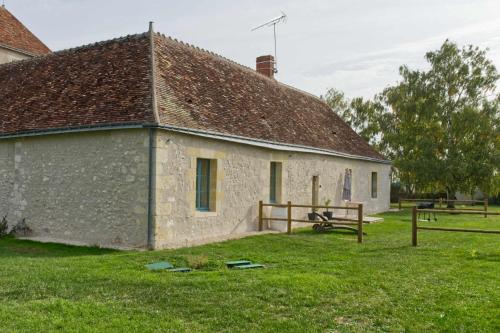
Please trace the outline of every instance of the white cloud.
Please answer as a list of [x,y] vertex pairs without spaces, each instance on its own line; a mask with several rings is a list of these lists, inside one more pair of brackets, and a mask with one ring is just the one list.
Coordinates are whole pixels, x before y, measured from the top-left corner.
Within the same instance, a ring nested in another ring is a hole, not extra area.
[[278,26],[278,40],[279,80],[318,95],[332,86],[343,90],[349,95],[370,97],[398,79],[398,67],[402,64],[418,67],[425,66],[424,55],[426,51],[438,48],[447,37],[461,44],[470,43],[491,49],[489,56],[500,68],[500,0],[370,0],[288,0],[273,1],[263,0],[200,0],[196,1],[152,0],[8,0],[7,7],[54,50],[146,31],[149,20],[155,21],[156,30],[220,54],[253,68],[256,56],[273,52],[272,28],[249,32],[252,27],[278,14],[283,9],[289,16],[287,23]]

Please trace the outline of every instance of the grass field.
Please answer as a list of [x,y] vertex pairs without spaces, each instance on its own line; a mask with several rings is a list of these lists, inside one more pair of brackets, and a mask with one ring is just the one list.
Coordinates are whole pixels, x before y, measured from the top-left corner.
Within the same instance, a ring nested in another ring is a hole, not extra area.
[[[270,234],[192,248],[151,252],[125,252],[6,239],[0,240],[0,332],[95,332],[399,332],[500,332],[500,235],[455,233],[419,231],[419,247],[411,248],[410,212],[402,212],[382,214],[386,222],[366,226],[367,235],[363,244],[357,244],[355,235],[341,232],[318,234],[308,230],[295,231],[292,235]],[[424,224],[500,229],[500,217],[485,218],[461,215],[439,216],[439,221]],[[200,267],[192,273],[149,272],[144,267],[145,263],[166,260],[181,266],[189,265]],[[231,259],[247,259],[265,264],[267,269],[243,271],[227,270],[222,263]]]

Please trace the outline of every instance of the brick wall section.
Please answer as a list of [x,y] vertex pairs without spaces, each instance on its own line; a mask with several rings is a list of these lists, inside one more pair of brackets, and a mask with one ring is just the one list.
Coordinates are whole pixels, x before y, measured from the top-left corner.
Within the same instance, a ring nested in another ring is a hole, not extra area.
[[266,76],[272,78],[274,77],[275,61],[273,56],[271,55],[264,55],[266,56],[261,56],[256,58],[256,71],[261,74]]
[[154,121],[152,110],[149,55],[148,50],[149,40],[146,34],[142,34],[105,42],[70,50],[58,52],[30,60],[0,65],[0,108],[2,115],[0,122],[0,135],[11,133],[58,128],[126,123],[142,123]]
[[20,22],[4,7],[0,5],[0,43],[13,48],[17,49],[36,55],[43,55],[51,52],[49,48],[44,44]]
[[359,136],[319,98],[282,84],[255,71],[208,52],[157,34],[155,38],[158,102],[161,123],[259,139],[282,143],[287,143],[319,148],[380,159],[385,159]]

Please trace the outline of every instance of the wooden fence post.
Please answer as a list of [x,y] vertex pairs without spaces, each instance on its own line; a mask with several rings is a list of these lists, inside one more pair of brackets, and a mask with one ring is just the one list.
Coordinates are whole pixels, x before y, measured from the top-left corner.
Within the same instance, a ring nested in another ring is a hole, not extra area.
[[442,207],[443,198],[441,196],[439,199],[439,208],[443,208]]
[[487,212],[488,210],[488,200],[487,196],[485,196],[484,203],[484,210],[485,212],[484,217],[487,218],[488,216]]
[[259,213],[258,230],[261,231],[263,230],[263,202],[261,199],[259,202]]
[[358,207],[358,243],[362,243],[363,241],[363,204],[359,204]]
[[290,234],[291,234],[292,228],[292,212],[291,201],[288,201],[287,208],[287,233]]
[[401,202],[401,198],[399,196],[398,199],[398,207],[400,211],[402,208]]
[[413,207],[412,208],[412,244],[413,246],[417,246],[417,207],[415,206]]

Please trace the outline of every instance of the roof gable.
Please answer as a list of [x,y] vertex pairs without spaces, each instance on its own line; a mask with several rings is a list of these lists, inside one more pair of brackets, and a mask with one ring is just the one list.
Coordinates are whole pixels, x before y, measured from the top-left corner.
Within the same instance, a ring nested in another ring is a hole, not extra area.
[[50,49],[44,44],[8,11],[4,6],[0,6],[0,46],[5,46],[32,55],[40,55],[50,53]]

